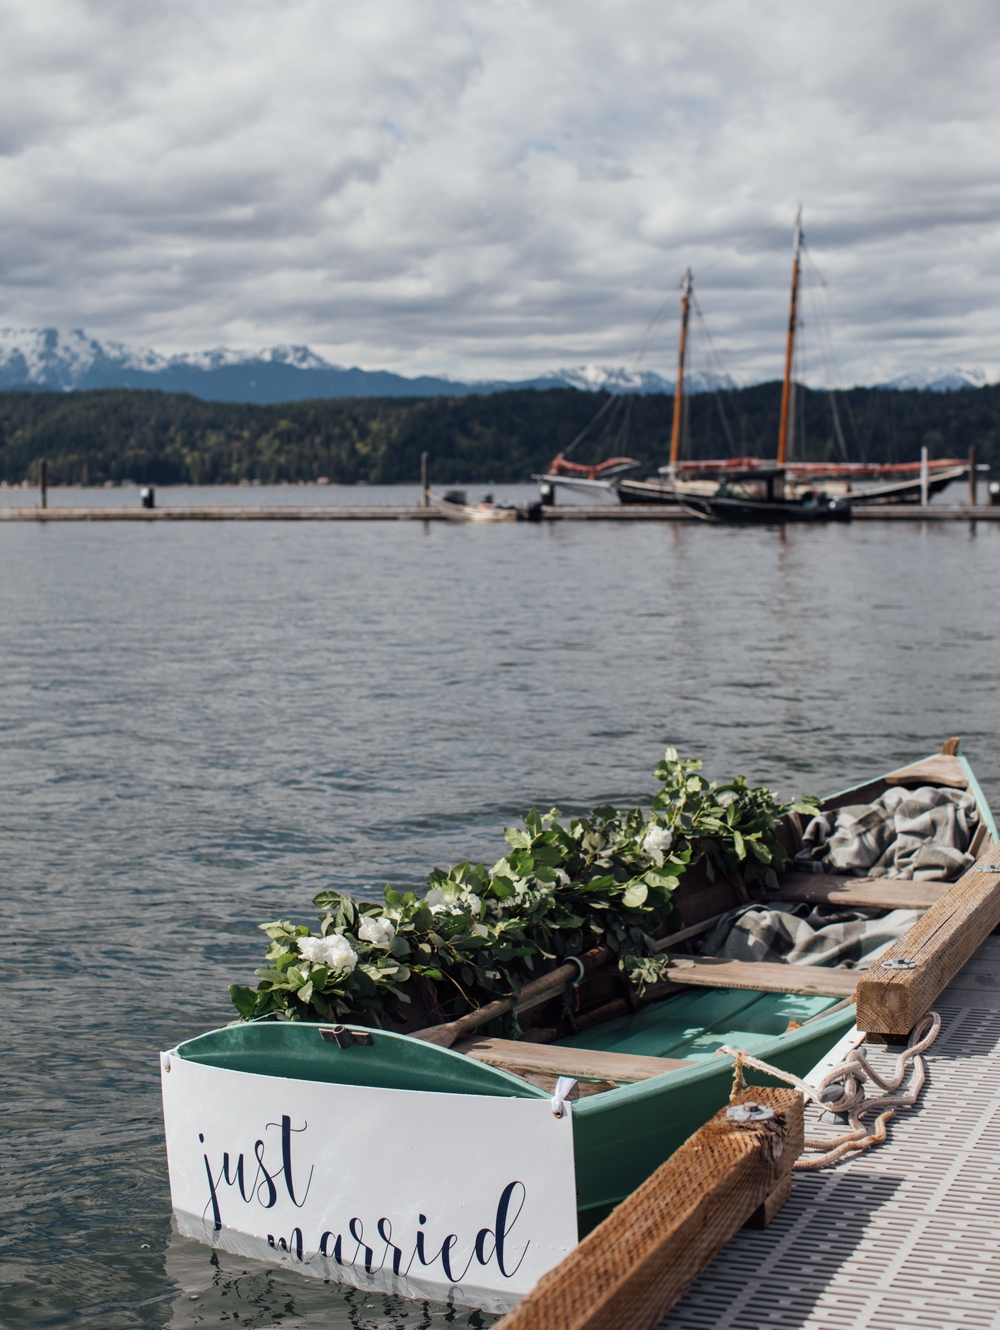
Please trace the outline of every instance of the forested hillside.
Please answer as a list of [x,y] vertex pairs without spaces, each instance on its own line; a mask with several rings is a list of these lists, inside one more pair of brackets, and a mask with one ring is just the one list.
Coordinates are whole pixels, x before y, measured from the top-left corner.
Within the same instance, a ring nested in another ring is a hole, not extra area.
[[[416,481],[422,451],[430,453],[434,482],[521,481],[541,470],[606,408],[571,456],[590,462],[618,453],[636,457],[650,473],[666,461],[673,402],[667,395],[628,396],[609,402],[607,396],[564,389],[433,399],[367,398],[314,400],[267,406],[208,402],[181,394],[115,389],[77,392],[14,391],[0,394],[0,479],[12,483],[35,479],[38,458],[47,458],[51,484],[130,480],[155,484],[328,479],[337,483]],[[839,434],[828,394],[798,391],[796,457],[821,459],[916,460],[924,443],[933,457],[962,456],[975,444],[983,462],[1000,462],[1000,387],[941,392],[856,389],[836,395]],[[684,454],[691,457],[774,456],[781,388],[774,382],[720,395],[705,394],[688,399]]]

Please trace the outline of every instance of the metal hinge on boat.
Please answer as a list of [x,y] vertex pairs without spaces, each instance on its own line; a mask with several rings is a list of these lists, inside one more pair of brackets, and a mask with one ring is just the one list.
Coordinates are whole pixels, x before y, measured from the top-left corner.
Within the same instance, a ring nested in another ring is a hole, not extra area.
[[342,1049],[349,1048],[355,1045],[372,1046],[374,1041],[370,1034],[352,1030],[342,1024],[331,1027],[320,1027],[319,1034],[324,1041],[336,1043]]

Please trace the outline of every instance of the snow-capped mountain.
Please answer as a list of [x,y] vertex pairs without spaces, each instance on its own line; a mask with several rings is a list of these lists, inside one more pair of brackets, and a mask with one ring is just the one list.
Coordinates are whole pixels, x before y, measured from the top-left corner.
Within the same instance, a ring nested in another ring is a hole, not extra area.
[[[251,351],[222,348],[170,356],[112,341],[103,342],[78,329],[65,333],[55,329],[0,329],[0,389],[28,388],[58,390],[118,387],[147,388],[190,393],[204,399],[268,403],[317,397],[372,396],[460,396],[522,388],[570,387],[591,392],[606,390],[632,393],[673,392],[673,382],[651,371],[633,372],[617,366],[582,365],[551,371],[529,380],[463,382],[428,376],[410,378],[387,371],[369,371],[332,364],[306,346],[283,345]],[[692,375],[688,390],[695,392],[713,386]]]
[[[581,365],[547,372],[532,383],[550,382],[557,386],[571,386],[581,390],[594,392],[604,390],[636,394],[661,393],[673,394],[676,380],[665,378],[654,371],[630,371],[620,367],[593,365]],[[729,376],[717,378],[698,371],[687,371],[684,379],[685,391],[693,395],[722,389],[734,390],[742,386]]]
[[549,371],[539,376],[538,382],[549,382],[554,386],[571,386],[579,390],[594,392],[603,390],[636,393],[674,392],[674,383],[651,371],[630,371],[625,368],[590,364]]
[[[303,345],[281,345],[255,350],[216,349],[170,356],[114,341],[101,341],[78,329],[64,333],[54,329],[0,329],[0,389],[28,388],[57,390],[126,387],[188,393],[207,400],[266,403],[315,398],[358,396],[461,396],[527,388],[572,388],[586,392],[674,393],[674,382],[651,370],[636,371],[608,365],[586,364],[551,370],[531,379],[463,382],[432,376],[408,377],[388,371],[370,371],[333,364]],[[1000,383],[1000,368],[952,367],[915,372],[878,386],[897,389],[920,389],[940,392]],[[685,377],[686,390],[692,394],[740,387],[734,380],[719,381],[697,371]]]
[[446,380],[412,379],[334,366],[304,346],[285,345],[249,351],[220,348],[168,357],[150,349],[134,348],[118,342],[102,342],[77,329],[64,334],[55,329],[0,329],[0,388],[81,389],[115,387],[150,388],[189,393],[206,399],[263,402],[355,394],[426,395],[450,391]]
[[77,329],[65,335],[53,329],[0,329],[0,382],[4,386],[41,386],[57,388],[77,387],[82,380],[106,367],[126,371],[157,373],[166,366],[165,358],[150,350],[136,350],[116,342],[101,343]]
[[1000,380],[1000,370],[980,367],[957,367],[932,367],[925,370],[915,371],[878,386],[902,390],[907,389],[914,389],[938,392],[945,392],[972,387],[980,387],[997,384]]

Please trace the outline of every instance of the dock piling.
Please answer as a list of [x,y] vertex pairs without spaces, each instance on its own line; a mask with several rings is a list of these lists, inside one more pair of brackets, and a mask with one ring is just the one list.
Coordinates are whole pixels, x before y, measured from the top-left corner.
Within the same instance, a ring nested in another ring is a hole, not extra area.
[[974,445],[969,448],[969,503],[972,508],[977,507],[977,451]]
[[41,509],[47,509],[47,463],[46,459],[39,459],[38,466],[39,505]]
[[429,453],[425,451],[421,453],[421,482],[423,498],[423,507],[429,507]]

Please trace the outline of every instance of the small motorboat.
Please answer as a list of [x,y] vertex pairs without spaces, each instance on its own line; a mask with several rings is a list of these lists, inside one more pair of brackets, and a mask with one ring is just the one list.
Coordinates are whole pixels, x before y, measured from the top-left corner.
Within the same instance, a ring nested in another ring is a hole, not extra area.
[[712,521],[743,523],[767,523],[849,521],[852,515],[850,499],[845,496],[833,497],[820,490],[808,489],[791,497],[785,493],[785,469],[780,467],[732,473],[712,495],[687,494],[683,501],[688,509]]
[[527,512],[512,504],[494,503],[492,494],[487,494],[480,504],[468,504],[466,490],[448,490],[442,497],[431,491],[427,492],[430,504],[438,511],[451,520],[461,522],[507,522],[523,520],[527,517]]

